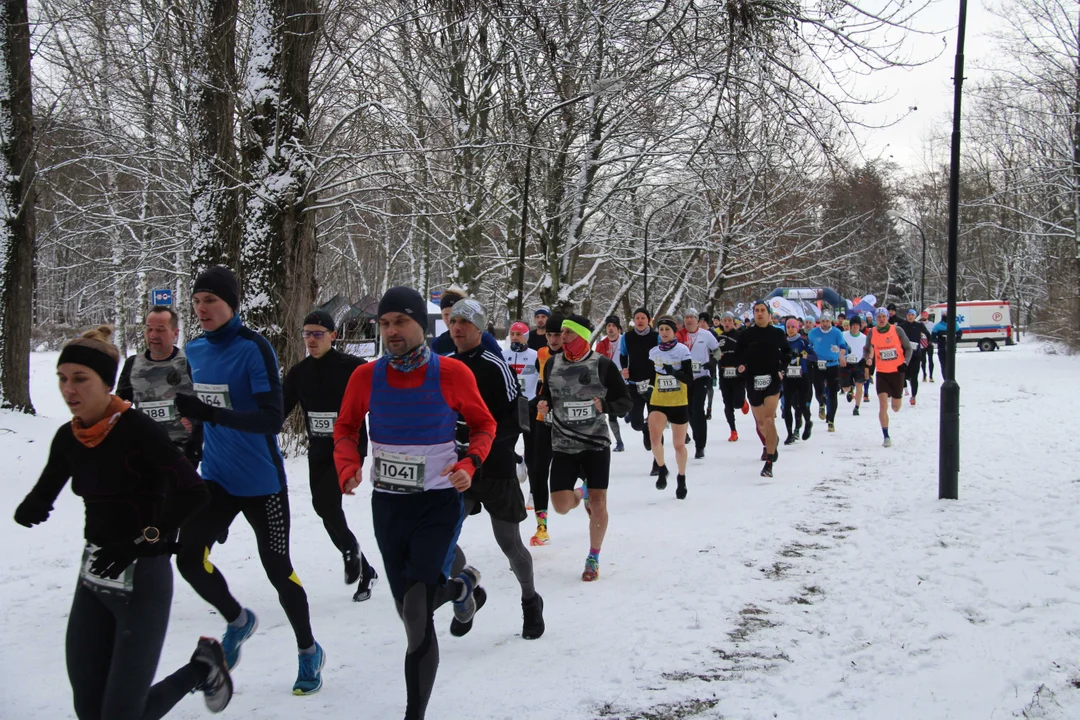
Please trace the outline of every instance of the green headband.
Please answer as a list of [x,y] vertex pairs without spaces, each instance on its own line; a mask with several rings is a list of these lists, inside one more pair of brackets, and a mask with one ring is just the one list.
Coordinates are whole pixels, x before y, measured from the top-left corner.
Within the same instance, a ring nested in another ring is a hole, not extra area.
[[590,341],[592,334],[586,327],[571,320],[564,319],[562,323],[562,328],[570,330],[586,341]]

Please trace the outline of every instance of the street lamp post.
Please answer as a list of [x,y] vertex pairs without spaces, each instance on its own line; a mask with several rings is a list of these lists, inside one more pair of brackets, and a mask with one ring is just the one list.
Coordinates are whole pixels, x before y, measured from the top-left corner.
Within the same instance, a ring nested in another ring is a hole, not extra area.
[[939,499],[957,499],[959,466],[959,411],[960,391],[956,379],[957,277],[958,255],[958,218],[961,139],[961,109],[967,0],[960,0],[956,55],[954,73],[954,107],[951,149],[949,194],[947,308],[947,337],[945,379],[941,389],[939,437]]
[[920,305],[919,310],[926,309],[925,296],[925,273],[927,244],[925,234],[919,225],[897,213],[893,213],[893,217],[915,228],[920,234],[922,241],[922,250],[921,273],[919,301]]

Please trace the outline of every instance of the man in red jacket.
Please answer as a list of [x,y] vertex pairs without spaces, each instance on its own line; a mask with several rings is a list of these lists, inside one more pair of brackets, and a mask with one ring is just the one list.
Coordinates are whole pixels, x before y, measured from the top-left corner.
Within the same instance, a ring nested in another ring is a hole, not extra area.
[[[395,287],[387,291],[378,305],[378,319],[385,354],[375,362],[360,366],[351,375],[334,430],[334,458],[342,492],[351,496],[361,482],[363,460],[357,450],[358,435],[366,416],[370,440],[373,530],[383,558],[384,571],[407,634],[405,673],[407,692],[406,720],[423,720],[438,666],[438,648],[433,619],[435,608],[452,601],[456,620],[470,624],[484,596],[479,584],[480,573],[469,565],[454,579],[449,578],[463,518],[463,492],[471,486],[473,474],[486,459],[497,427],[480,394],[473,374],[462,362],[433,354],[425,342],[427,307],[421,295],[411,288]],[[469,427],[469,453],[458,461],[454,436],[459,413]]]

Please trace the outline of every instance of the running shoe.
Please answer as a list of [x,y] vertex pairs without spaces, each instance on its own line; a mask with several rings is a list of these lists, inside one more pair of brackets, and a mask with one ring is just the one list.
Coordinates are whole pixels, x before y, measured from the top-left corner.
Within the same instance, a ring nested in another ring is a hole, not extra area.
[[854,397],[854,393],[853,391],[849,391],[846,395],[847,402],[851,403],[853,401]]
[[522,600],[523,623],[522,638],[528,640],[541,638],[545,630],[545,624],[543,616],[543,610],[544,606],[542,597],[537,593],[531,600]]
[[807,418],[806,424],[801,437],[804,442],[810,438],[813,425],[812,421]]
[[784,441],[783,445],[793,445],[796,441],[796,435],[792,433],[789,433]]
[[760,458],[761,461],[764,461],[768,459],[768,457],[767,448],[763,447],[762,452]]
[[528,473],[526,465],[523,459],[517,463],[516,471],[517,479],[519,480],[519,484],[523,484],[527,481],[528,477]]
[[935,378],[931,376],[929,379],[930,384],[931,383],[935,383]]
[[686,498],[687,494],[686,477],[685,475],[677,475],[676,498],[681,500]]
[[825,420],[826,418],[826,411],[824,407],[825,406],[819,406],[819,413],[818,411],[819,420]]
[[734,442],[738,441],[739,437],[737,431],[733,430],[732,430],[729,436],[728,441],[730,442]]
[[192,663],[204,663],[208,668],[207,678],[193,690],[203,692],[206,705],[211,713],[218,713],[225,709],[231,699],[233,692],[233,687],[226,663],[221,643],[217,639],[202,637],[199,641],[196,649],[191,658]]
[[599,567],[598,558],[590,555],[586,560],[585,568],[581,576],[583,581],[590,582],[597,580],[599,576]]
[[353,596],[353,601],[358,602],[362,602],[370,599],[374,585],[376,584],[379,576],[373,567],[364,558],[363,567],[363,571],[356,590]]
[[651,468],[650,476],[655,477],[659,475],[659,465],[654,458],[652,465],[652,470]]
[[744,402],[741,408],[741,412],[745,415],[749,413],[750,411],[750,406],[747,400],[744,400]]
[[222,644],[227,666],[230,671],[234,670],[239,663],[241,646],[258,628],[258,618],[250,609],[246,609],[248,620],[244,626],[239,628],[229,625],[222,640]]
[[548,533],[546,525],[538,525],[536,532],[532,537],[530,541],[530,546],[547,546],[550,542],[550,537]]
[[830,422],[828,424],[828,432],[832,433],[835,432],[835,427],[834,423]]
[[705,453],[703,448],[696,448],[694,459],[705,459]]
[[530,492],[527,499],[526,506],[526,510],[534,510],[534,501],[532,493]]
[[667,479],[669,472],[665,465],[659,467],[657,478],[655,485],[656,489],[663,490],[667,488]]
[[916,399],[915,397],[911,397],[909,401],[909,402],[911,406],[915,406],[916,404]]
[[451,634],[456,637],[462,637],[471,630],[475,614],[486,601],[486,591],[479,585],[480,579],[480,572],[472,566],[466,566],[457,577],[465,586],[465,599],[453,601],[454,618],[451,623],[450,630]]
[[321,671],[325,664],[325,655],[321,646],[316,641],[315,646],[315,652],[310,654],[302,653],[298,654],[299,666],[297,679],[293,687],[293,694],[297,696],[311,695],[317,693],[322,687]]
[[345,584],[350,585],[354,584],[360,579],[362,572],[360,553],[358,549],[351,549],[343,553]]
[[853,410],[853,416],[859,416],[860,414],[860,409],[857,405]]
[[885,438],[883,442],[883,447],[888,448],[892,446],[891,438]]
[[624,452],[625,448],[623,443],[620,439],[616,444],[614,449],[613,452]]
[[760,474],[762,477],[766,477],[770,478],[773,477],[773,463],[770,461],[765,461],[763,468]]

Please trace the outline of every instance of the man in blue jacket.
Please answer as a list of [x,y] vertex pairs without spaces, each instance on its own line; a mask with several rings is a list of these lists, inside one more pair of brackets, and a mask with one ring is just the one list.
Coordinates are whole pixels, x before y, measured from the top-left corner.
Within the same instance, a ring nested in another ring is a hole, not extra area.
[[309,695],[320,690],[324,653],[312,634],[307,596],[291,563],[289,551],[290,514],[283,461],[275,438],[283,423],[283,396],[276,355],[267,340],[243,325],[237,313],[239,294],[236,278],[229,269],[219,265],[198,275],[191,297],[203,334],[186,345],[195,394],[180,394],[174,400],[180,416],[204,422],[204,445],[201,473],[210,491],[211,501],[181,528],[179,539],[182,548],[177,560],[178,570],[200,596],[215,607],[228,623],[222,644],[230,670],[237,666],[241,646],[258,627],[257,616],[234,599],[222,574],[209,560],[211,548],[241,512],[254,532],[262,564],[295,633],[299,654],[299,672],[292,692],[297,695]]
[[816,356],[817,371],[824,378],[826,401],[826,419],[829,432],[835,432],[834,421],[837,405],[837,398],[839,390],[839,369],[846,364],[846,354],[850,349],[841,330],[833,325],[833,315],[827,312],[822,314],[819,327],[812,328],[807,338]]

